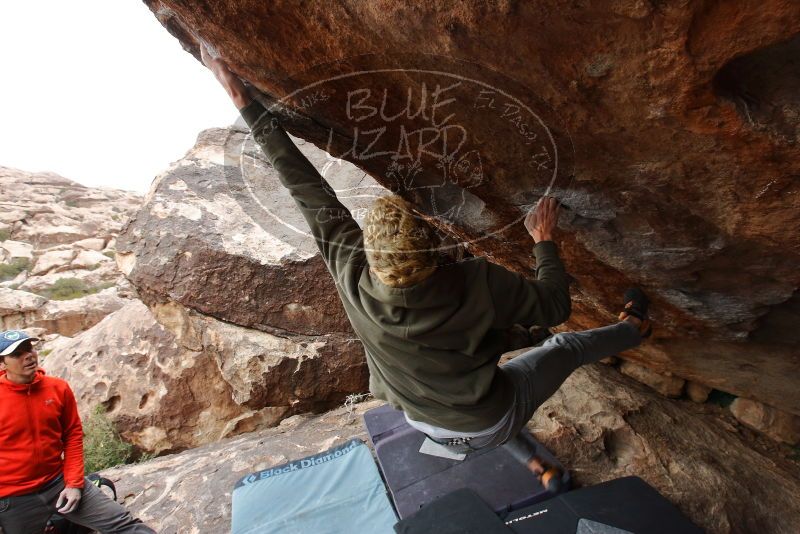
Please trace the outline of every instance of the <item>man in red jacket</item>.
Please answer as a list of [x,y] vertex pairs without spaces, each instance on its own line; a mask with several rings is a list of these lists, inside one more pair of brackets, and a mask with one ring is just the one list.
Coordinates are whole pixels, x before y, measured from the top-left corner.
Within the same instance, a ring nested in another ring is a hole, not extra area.
[[74,523],[94,529],[102,533],[153,534],[153,530],[132,517],[125,509],[84,478],[83,445],[83,432],[74,396],[68,384],[62,379],[47,376],[38,366],[38,355],[32,344],[38,340],[21,331],[0,331],[0,531],[4,534],[41,534],[50,516],[56,511]]

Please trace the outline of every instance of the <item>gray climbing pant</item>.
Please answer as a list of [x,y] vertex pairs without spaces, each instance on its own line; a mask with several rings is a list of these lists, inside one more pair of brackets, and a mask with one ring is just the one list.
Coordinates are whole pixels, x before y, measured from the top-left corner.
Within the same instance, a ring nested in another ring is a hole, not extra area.
[[525,463],[536,454],[535,444],[527,438],[527,433],[522,431],[538,407],[554,394],[574,371],[581,366],[638,346],[642,340],[637,326],[624,321],[613,325],[585,331],[556,334],[545,341],[541,346],[533,348],[501,366],[501,371],[509,377],[514,389],[514,401],[510,412],[503,425],[492,434],[472,439],[466,444],[449,447],[454,452],[467,452],[502,445],[516,458]]

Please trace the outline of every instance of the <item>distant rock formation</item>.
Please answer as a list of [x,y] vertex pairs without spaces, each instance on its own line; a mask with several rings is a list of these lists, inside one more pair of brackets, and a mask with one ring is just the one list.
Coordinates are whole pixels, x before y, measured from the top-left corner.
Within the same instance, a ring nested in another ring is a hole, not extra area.
[[[89,188],[52,173],[33,173],[0,166],[0,189],[3,199],[0,203],[0,229],[4,234],[5,239],[26,243],[38,251],[33,258],[38,261],[40,256],[53,257],[39,268],[45,272],[57,267],[68,271],[72,261],[81,250],[113,250],[109,245],[129,215],[141,205],[141,197],[135,193],[112,189]],[[4,245],[5,258],[33,256],[9,250],[9,246],[21,245]],[[61,251],[61,256],[55,255],[53,251]],[[58,247],[58,245],[70,245],[70,247]],[[70,249],[74,254],[66,254]]]
[[37,335],[58,334],[56,335],[71,337],[92,327],[108,315],[124,306],[130,300],[119,297],[117,287],[111,287],[94,294],[67,300],[50,300],[29,292],[0,288],[0,326],[4,329],[25,329]]
[[71,337],[90,328],[106,316],[122,307],[131,294],[131,288],[114,263],[116,237],[125,221],[141,205],[141,197],[135,193],[118,190],[86,187],[52,173],[32,173],[0,166],[0,259],[0,329],[25,329],[45,339],[45,344],[39,348],[42,355],[49,354],[48,342],[62,336]]

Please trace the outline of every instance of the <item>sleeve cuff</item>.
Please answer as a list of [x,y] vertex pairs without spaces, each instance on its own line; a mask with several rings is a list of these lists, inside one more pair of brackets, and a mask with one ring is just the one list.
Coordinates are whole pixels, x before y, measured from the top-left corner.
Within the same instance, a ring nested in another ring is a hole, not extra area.
[[265,114],[269,113],[258,100],[254,98],[249,104],[239,110],[243,118],[250,128],[253,129],[254,127]]
[[534,255],[538,261],[540,257],[544,256],[553,255],[557,255],[557,247],[554,241],[549,240],[547,241],[541,241],[535,244],[533,249]]

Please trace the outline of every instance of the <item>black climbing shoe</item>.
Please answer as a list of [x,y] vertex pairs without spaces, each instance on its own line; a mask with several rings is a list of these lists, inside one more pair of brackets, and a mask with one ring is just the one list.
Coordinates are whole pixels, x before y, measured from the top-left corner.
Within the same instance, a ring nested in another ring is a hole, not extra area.
[[652,326],[648,315],[649,299],[641,289],[637,287],[633,287],[626,290],[624,296],[624,310],[620,314],[620,320],[623,320],[629,316],[635,317],[641,321],[640,331],[642,338],[648,338],[652,333]]

